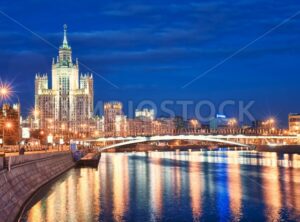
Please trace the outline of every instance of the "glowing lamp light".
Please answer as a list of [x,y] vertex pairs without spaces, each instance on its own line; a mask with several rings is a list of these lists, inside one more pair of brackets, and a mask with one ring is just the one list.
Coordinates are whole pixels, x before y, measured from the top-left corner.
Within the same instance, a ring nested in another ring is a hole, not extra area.
[[8,92],[7,88],[1,88],[0,93],[2,95],[6,95]]
[[5,124],[6,129],[7,128],[11,128],[12,127],[12,123],[9,122]]
[[275,122],[275,121],[272,117],[269,121],[271,124]]
[[195,119],[193,119],[190,121],[193,126],[194,126],[198,125],[198,121]]
[[9,84],[0,82],[0,95],[2,99],[6,99],[10,97],[12,92],[11,87]]
[[35,108],[32,112],[35,117],[37,117],[39,115],[39,111],[36,109]]
[[51,134],[50,133],[47,137],[47,142],[49,143],[53,143],[53,135]]

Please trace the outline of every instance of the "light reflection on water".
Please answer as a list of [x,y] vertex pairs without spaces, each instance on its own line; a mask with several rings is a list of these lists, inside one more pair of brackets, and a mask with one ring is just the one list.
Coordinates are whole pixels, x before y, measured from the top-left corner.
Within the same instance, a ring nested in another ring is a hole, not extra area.
[[102,155],[98,170],[88,168],[72,169],[41,193],[42,197],[32,206],[24,217],[24,221],[38,222],[43,221],[132,221],[237,221],[243,220],[252,221],[271,221],[288,220],[295,221],[300,220],[300,155],[278,155],[274,153],[241,152],[233,151],[219,151],[217,152],[162,152],[140,153],[115,153]]

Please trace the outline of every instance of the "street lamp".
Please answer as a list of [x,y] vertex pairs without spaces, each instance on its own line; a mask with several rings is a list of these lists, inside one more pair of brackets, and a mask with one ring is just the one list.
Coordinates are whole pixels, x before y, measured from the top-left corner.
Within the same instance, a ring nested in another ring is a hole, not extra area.
[[276,122],[274,118],[270,118],[267,122],[269,123],[269,128],[272,128],[270,129],[275,128],[275,122]]
[[230,127],[236,126],[237,122],[238,121],[234,118],[230,119],[229,118],[228,125],[232,126]]
[[197,119],[193,119],[191,120],[190,121],[190,122],[193,128],[193,129],[195,133],[197,126],[198,128],[198,124],[199,124]]
[[8,92],[7,88],[1,88],[0,91],[1,96],[6,96]]
[[7,84],[0,83],[0,92],[1,100],[4,100],[10,97],[12,92],[11,87]]
[[[1,82],[0,85],[0,95],[2,103],[5,99],[9,98],[10,94],[11,94],[11,90],[8,84],[5,84]],[[4,149],[4,133],[6,125],[4,120],[5,118],[4,113],[2,113],[2,146]],[[4,111],[2,110],[1,110],[2,112]]]

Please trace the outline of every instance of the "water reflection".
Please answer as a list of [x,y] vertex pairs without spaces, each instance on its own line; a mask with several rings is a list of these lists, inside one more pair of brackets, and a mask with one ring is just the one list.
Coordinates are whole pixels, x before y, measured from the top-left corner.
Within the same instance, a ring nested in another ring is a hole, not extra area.
[[262,187],[264,190],[263,195],[264,193],[264,201],[266,206],[267,206],[265,210],[267,216],[269,215],[272,217],[267,219],[270,221],[278,221],[280,218],[281,203],[282,203],[281,197],[279,171],[278,173],[278,168],[274,169],[270,168],[264,168],[261,173],[262,175]]
[[35,202],[24,217],[24,221],[145,221],[159,221],[163,220],[174,221],[238,221],[242,220],[253,221],[271,221],[288,220],[299,221],[300,209],[300,160],[299,155],[279,155],[272,153],[242,152],[229,151],[225,152],[162,152],[103,154],[98,169],[81,168],[71,170],[48,188],[41,193],[42,198]]
[[197,156],[190,154],[189,157],[190,164],[189,165],[189,180],[190,188],[189,186],[190,192],[190,199],[191,199],[190,203],[194,220],[195,220],[200,217],[201,213],[201,199],[203,186],[203,182],[204,180],[202,176],[200,164],[194,163],[192,163],[196,161]]
[[[113,159],[113,174],[112,176],[113,180],[112,184],[113,188],[113,199],[112,197],[114,209],[113,210],[114,219],[118,221],[122,219],[123,216],[127,209],[128,201],[128,193],[129,189],[128,184],[128,157],[124,155],[116,155]],[[107,175],[108,177],[111,175]]]
[[232,216],[235,220],[239,220],[241,215],[242,190],[241,177],[240,165],[236,163],[238,163],[238,157],[239,153],[237,152],[229,152],[228,154],[228,158],[234,160],[234,163],[229,166],[228,171],[228,188],[230,200],[230,207]]
[[163,196],[163,182],[161,162],[161,158],[155,158],[155,155],[149,157],[150,169],[150,179],[149,177],[150,185],[150,210],[151,220],[153,220],[157,219],[161,217],[162,210]]
[[83,169],[79,170],[75,169],[70,171],[51,186],[51,187],[42,193],[46,195],[32,207],[28,213],[27,218],[23,218],[25,222],[26,220],[35,222],[46,221],[89,221],[98,220],[92,215],[97,215],[99,211],[99,203],[98,199],[99,193],[99,177],[96,170],[88,169]]

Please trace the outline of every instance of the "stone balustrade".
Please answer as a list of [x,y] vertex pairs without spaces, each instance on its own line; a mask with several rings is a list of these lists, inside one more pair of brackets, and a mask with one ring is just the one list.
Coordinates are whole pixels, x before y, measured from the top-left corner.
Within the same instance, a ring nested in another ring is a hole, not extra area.
[[22,164],[29,162],[38,160],[39,161],[43,159],[56,157],[57,156],[66,155],[70,155],[70,153],[68,152],[56,152],[52,153],[40,153],[36,154],[20,155],[5,157],[5,159],[6,163],[10,163],[11,168],[12,167],[17,165]]

